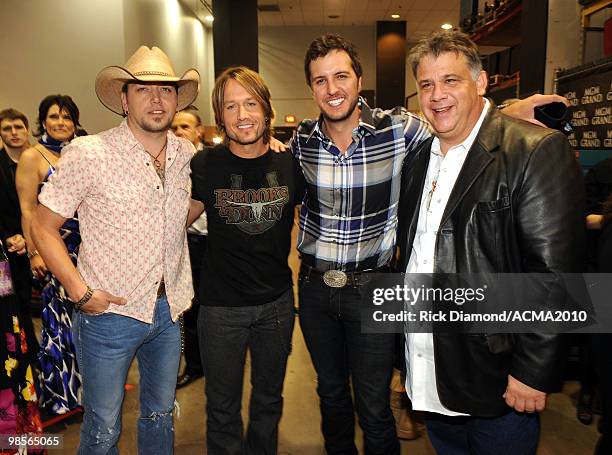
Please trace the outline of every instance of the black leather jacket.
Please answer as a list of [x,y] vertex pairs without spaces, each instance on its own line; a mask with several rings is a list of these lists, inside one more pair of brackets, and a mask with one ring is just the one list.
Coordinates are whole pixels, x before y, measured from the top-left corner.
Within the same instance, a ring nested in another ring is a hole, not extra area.
[[[507,117],[491,106],[461,170],[443,214],[436,241],[434,271],[442,273],[472,273],[579,272],[584,236],[584,189],[582,176],[573,151],[563,134]],[[502,396],[506,388],[509,374],[537,390],[551,392],[560,386],[565,354],[560,336],[549,334],[502,334],[474,335],[441,333],[434,336],[437,387],[442,404],[449,409],[478,416],[497,416],[509,411]],[[406,159],[404,164],[399,212],[398,243],[400,249],[399,270],[405,270],[412,249],[417,223],[420,202],[429,160],[432,137]]]

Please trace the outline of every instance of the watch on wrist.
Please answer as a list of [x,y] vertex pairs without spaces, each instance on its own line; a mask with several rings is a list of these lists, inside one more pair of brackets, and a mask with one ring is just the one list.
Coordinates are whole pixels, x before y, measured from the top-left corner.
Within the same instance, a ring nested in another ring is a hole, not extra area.
[[36,250],[34,250],[30,252],[27,252],[27,255],[26,255],[28,259],[31,259],[36,256],[39,256],[39,252]]

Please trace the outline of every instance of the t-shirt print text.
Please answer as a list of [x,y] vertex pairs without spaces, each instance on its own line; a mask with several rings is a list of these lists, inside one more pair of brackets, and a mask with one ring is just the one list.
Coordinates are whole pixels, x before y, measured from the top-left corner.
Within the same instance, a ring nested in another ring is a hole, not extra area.
[[262,233],[271,228],[275,223],[281,219],[284,207],[289,201],[289,188],[278,184],[277,172],[271,172],[266,174],[267,187],[243,189],[243,175],[231,174],[231,188],[225,189],[215,189],[215,206],[218,210],[219,216],[225,220],[227,224],[234,224],[245,233],[253,235]]

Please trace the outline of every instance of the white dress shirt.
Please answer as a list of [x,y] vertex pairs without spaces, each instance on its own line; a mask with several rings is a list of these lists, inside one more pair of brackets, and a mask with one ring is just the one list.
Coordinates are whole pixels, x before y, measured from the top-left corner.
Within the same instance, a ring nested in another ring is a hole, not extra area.
[[206,236],[208,234],[207,223],[207,216],[206,211],[203,211],[201,215],[186,229],[188,233],[202,236]]
[[[466,157],[479,131],[489,107],[489,101],[485,99],[485,105],[476,124],[468,136],[461,144],[451,147],[445,155],[441,153],[440,142],[437,136],[432,142],[430,159],[418,217],[416,233],[406,273],[433,273],[434,267],[436,238],[443,213]],[[432,333],[406,333],[406,389],[414,410],[428,411],[450,416],[466,415],[449,410],[442,405],[438,393],[436,383],[433,337]]]

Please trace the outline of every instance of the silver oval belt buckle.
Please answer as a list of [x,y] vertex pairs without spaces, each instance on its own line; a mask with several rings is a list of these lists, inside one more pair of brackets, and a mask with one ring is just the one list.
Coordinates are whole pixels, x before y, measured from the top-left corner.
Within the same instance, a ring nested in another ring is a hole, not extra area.
[[323,280],[326,285],[333,288],[341,288],[345,286],[347,282],[347,276],[345,272],[337,270],[327,270],[323,275]]

